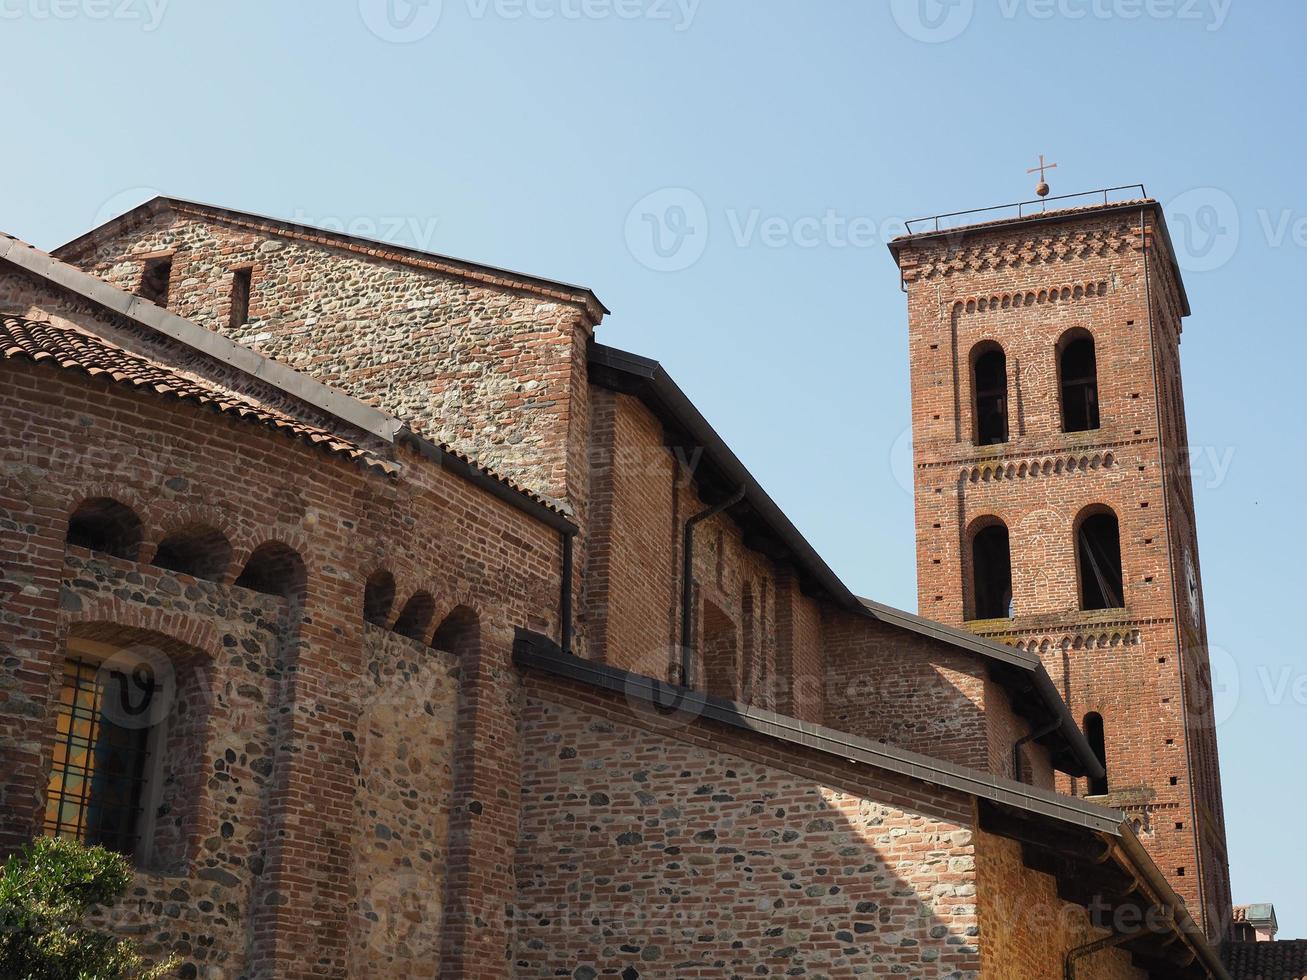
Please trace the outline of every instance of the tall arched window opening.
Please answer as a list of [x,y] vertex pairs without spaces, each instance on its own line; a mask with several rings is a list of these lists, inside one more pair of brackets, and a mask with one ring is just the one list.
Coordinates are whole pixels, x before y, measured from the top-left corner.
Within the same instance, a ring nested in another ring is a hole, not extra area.
[[1067,433],[1099,429],[1100,423],[1095,343],[1093,337],[1086,332],[1078,331],[1062,341],[1059,359],[1059,371],[1063,425],[1063,430]]
[[1009,439],[1007,375],[1006,358],[1002,348],[994,344],[982,345],[973,357],[973,382],[975,421],[975,438],[978,445],[1005,444]]
[[1124,608],[1123,577],[1119,525],[1116,515],[1109,511],[1099,511],[1086,517],[1080,522],[1077,533],[1077,543],[1081,600],[1081,609],[1087,611]]
[[1103,767],[1105,775],[1100,778],[1091,778],[1088,783],[1088,795],[1093,796],[1107,795],[1109,788],[1108,779],[1106,775],[1107,765],[1104,724],[1102,716],[1097,713],[1089,713],[1084,720],[1084,732],[1087,740],[1096,757]]
[[998,521],[978,530],[972,540],[973,604],[973,619],[1011,618],[1013,612],[1012,577],[1008,528]]

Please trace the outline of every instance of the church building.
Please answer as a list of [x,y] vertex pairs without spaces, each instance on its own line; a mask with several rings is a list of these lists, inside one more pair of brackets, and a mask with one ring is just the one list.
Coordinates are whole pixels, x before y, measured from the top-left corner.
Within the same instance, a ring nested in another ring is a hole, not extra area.
[[49,254],[9,236],[0,247],[0,854],[50,833],[121,851],[137,868],[129,896],[97,919],[193,979],[875,977],[1121,980],[1281,978],[1243,951],[1247,920],[1232,911],[1178,352],[1187,298],[1156,200],[1102,196],[1086,204],[933,219],[890,244],[908,304],[920,616],[855,595],[823,560],[658,362],[601,343],[602,302],[587,288],[175,198],[156,198]]

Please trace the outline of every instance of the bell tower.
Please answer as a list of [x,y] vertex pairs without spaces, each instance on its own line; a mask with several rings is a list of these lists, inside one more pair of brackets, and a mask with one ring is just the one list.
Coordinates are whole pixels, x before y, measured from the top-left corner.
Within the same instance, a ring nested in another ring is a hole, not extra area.
[[1160,205],[1139,189],[1122,201],[1110,192],[910,222],[909,234],[891,243],[908,303],[920,613],[926,616],[1039,654],[1106,766],[1106,781],[1062,778],[1059,789],[1122,809],[1134,820],[1143,843],[1212,938],[1222,937],[1231,911],[1228,868],[1179,358],[1182,321],[1190,310]]

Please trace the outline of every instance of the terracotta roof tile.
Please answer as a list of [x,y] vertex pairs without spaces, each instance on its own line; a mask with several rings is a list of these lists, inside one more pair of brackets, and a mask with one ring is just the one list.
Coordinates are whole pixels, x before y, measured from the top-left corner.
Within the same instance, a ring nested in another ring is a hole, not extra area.
[[388,474],[397,472],[398,467],[367,449],[330,431],[301,421],[289,415],[259,405],[246,397],[205,381],[187,376],[174,369],[123,349],[105,339],[75,326],[34,320],[10,315],[0,317],[0,357],[7,359],[25,358],[35,363],[49,362],[63,369],[80,371],[92,377],[102,377],[122,385],[147,389],[164,396],[188,401],[262,424]]
[[1267,942],[1228,942],[1222,945],[1222,958],[1233,980],[1307,980],[1307,940],[1291,940]]

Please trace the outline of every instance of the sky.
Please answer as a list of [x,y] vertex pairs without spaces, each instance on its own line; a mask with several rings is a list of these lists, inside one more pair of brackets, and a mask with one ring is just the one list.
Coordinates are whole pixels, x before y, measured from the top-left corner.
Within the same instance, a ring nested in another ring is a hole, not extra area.
[[159,192],[329,227],[590,286],[613,311],[598,332],[601,341],[659,359],[854,592],[916,609],[905,305],[886,244],[907,218],[1029,199],[1035,179],[1025,172],[1046,153],[1055,195],[1139,182],[1166,206],[1192,305],[1182,352],[1235,901],[1274,901],[1284,937],[1307,936],[1307,859],[1290,827],[1307,807],[1303,755],[1307,732],[1307,655],[1291,614],[1301,609],[1307,536],[1301,497],[1307,465],[1301,426],[1307,344],[1299,287],[1307,270],[1303,54],[1307,5],[1287,0],[401,0],[0,0],[0,52],[9,82],[0,228],[48,250]]

